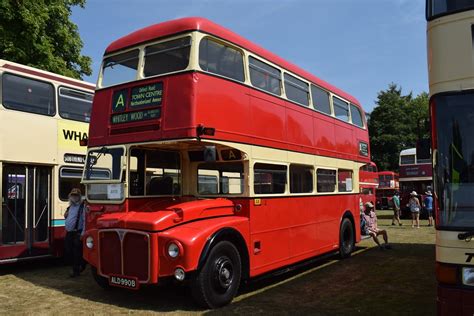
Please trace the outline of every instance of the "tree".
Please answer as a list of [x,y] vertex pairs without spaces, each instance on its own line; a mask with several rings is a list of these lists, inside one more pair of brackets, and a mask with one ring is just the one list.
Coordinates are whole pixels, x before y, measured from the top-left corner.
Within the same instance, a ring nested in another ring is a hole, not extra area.
[[390,170],[397,171],[399,166],[398,161],[400,150],[415,147],[417,140],[430,136],[426,128],[428,120],[428,94],[424,92],[413,98],[412,93],[405,95],[402,94],[402,89],[395,84],[391,83],[387,90],[383,90],[378,93],[377,101],[377,105],[371,113],[368,123],[372,155],[372,159],[378,166],[379,170]]
[[0,46],[1,58],[71,77],[78,78],[91,74],[91,57],[81,55],[83,43],[79,35],[77,26],[70,21],[71,7],[78,6],[84,8],[85,0],[1,0],[0,5],[0,35],[1,39]]

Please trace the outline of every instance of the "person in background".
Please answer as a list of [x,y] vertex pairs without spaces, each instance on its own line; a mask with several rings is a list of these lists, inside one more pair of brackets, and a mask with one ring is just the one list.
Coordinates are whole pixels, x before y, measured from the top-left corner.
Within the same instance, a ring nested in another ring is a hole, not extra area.
[[[377,225],[377,218],[376,214],[374,210],[374,205],[370,202],[365,203],[364,217],[366,222],[367,230],[370,235],[381,250],[386,249],[392,249],[388,241],[388,236],[386,230],[380,230]],[[380,243],[377,236],[382,235],[385,243],[383,246]]]
[[417,228],[420,228],[419,222],[420,208],[421,206],[419,200],[417,196],[417,192],[413,190],[410,194],[410,198],[408,202],[408,206],[411,212],[412,216],[412,228],[414,228],[416,223]]
[[400,220],[400,203],[399,192],[397,191],[395,191],[394,195],[392,198],[394,213],[394,215],[392,221],[392,225],[395,225],[395,221],[399,223],[397,224],[402,227],[402,224]]
[[82,236],[84,231],[85,219],[85,202],[83,201],[80,189],[74,187],[69,194],[69,206],[64,214],[65,218],[65,228],[66,232],[65,245],[65,251],[67,256],[72,259],[73,263],[71,277],[77,277],[86,268],[86,263],[83,258],[83,253]]
[[426,191],[425,194],[426,196],[424,200],[424,206],[427,212],[428,216],[429,223],[428,226],[433,226],[433,199],[431,191]]

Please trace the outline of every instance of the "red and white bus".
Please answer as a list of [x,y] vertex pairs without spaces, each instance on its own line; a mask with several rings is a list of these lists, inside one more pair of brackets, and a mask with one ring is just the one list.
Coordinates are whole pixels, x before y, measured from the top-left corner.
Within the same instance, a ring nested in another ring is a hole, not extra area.
[[474,20],[474,1],[460,0],[427,0],[427,21],[428,61],[433,163],[436,231],[436,275],[438,283],[437,299],[438,315],[474,315],[474,241],[472,237],[474,233],[474,85],[473,58]]
[[0,193],[2,205],[0,212],[0,264],[54,256],[61,256],[63,252],[64,228],[64,213],[68,205],[68,194],[72,188],[81,188],[82,173],[86,156],[86,147],[80,147],[79,141],[87,137],[94,85],[88,83],[5,60],[0,60],[0,127]]
[[[416,191],[422,203],[425,196],[425,192],[432,190],[433,183],[431,159],[419,159],[416,152],[416,148],[401,150],[399,162],[400,182],[400,203],[402,215],[404,217],[409,216],[410,212],[407,205],[410,198],[410,193]],[[423,207],[420,216],[426,217],[427,215]]]
[[[369,140],[364,112],[355,98],[213,22],[200,18],[184,18],[146,27],[113,42],[106,49],[94,99],[87,160],[83,178],[90,205],[85,234],[84,257],[91,264],[94,277],[99,285],[135,288],[144,284],[156,284],[168,278],[190,282],[195,300],[203,306],[216,307],[229,303],[235,295],[242,281],[319,255],[337,252],[343,257],[349,256],[360,239],[359,188],[359,168],[370,161]],[[106,180],[93,177],[96,169],[109,171],[110,177]]]
[[376,190],[379,184],[378,173],[376,164],[373,162],[364,165],[360,168],[359,173],[359,185],[361,196],[362,205],[365,205],[365,203],[369,202],[375,205],[376,197]]
[[378,171],[378,186],[376,192],[376,205],[377,209],[389,209],[393,207],[392,198],[395,192],[399,190],[399,174],[392,171]]

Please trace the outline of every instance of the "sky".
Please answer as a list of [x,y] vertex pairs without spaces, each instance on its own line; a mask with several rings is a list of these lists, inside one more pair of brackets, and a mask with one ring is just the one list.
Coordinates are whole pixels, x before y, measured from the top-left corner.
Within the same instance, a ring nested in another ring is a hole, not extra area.
[[424,0],[233,0],[87,0],[85,8],[74,7],[71,19],[77,25],[84,44],[83,53],[93,59],[93,74],[83,79],[95,83],[104,50],[114,40],[146,26],[178,18],[193,16],[205,17],[231,30],[356,97],[368,113],[375,107],[378,92],[387,88],[391,82],[402,87],[404,93],[411,92],[415,95],[428,90],[426,58],[426,24],[424,16]]

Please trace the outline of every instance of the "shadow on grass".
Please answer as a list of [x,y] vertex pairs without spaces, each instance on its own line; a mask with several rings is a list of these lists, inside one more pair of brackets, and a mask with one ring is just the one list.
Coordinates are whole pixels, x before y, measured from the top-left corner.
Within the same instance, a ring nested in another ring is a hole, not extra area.
[[[422,244],[394,244],[394,250],[380,251],[376,249],[369,249],[343,261],[333,257],[316,261],[282,274],[258,279],[241,286],[239,295],[233,304],[208,313],[231,314],[254,313],[262,314],[271,313],[281,314],[296,313],[308,313],[324,315],[361,313],[371,315],[376,313],[393,314],[403,313],[428,315],[434,313],[435,284],[432,276],[434,272],[434,246]],[[163,287],[144,287],[139,291],[132,291],[117,289],[106,291],[97,286],[91,276],[88,268],[81,277],[74,279],[68,278],[69,268],[56,261],[46,261],[39,263],[17,265],[3,268],[1,274],[11,274],[36,286],[58,290],[66,295],[100,303],[137,311],[148,311],[165,312],[169,311],[202,312],[193,302],[189,291],[185,286],[170,285]],[[417,306],[423,306],[422,314]]]

